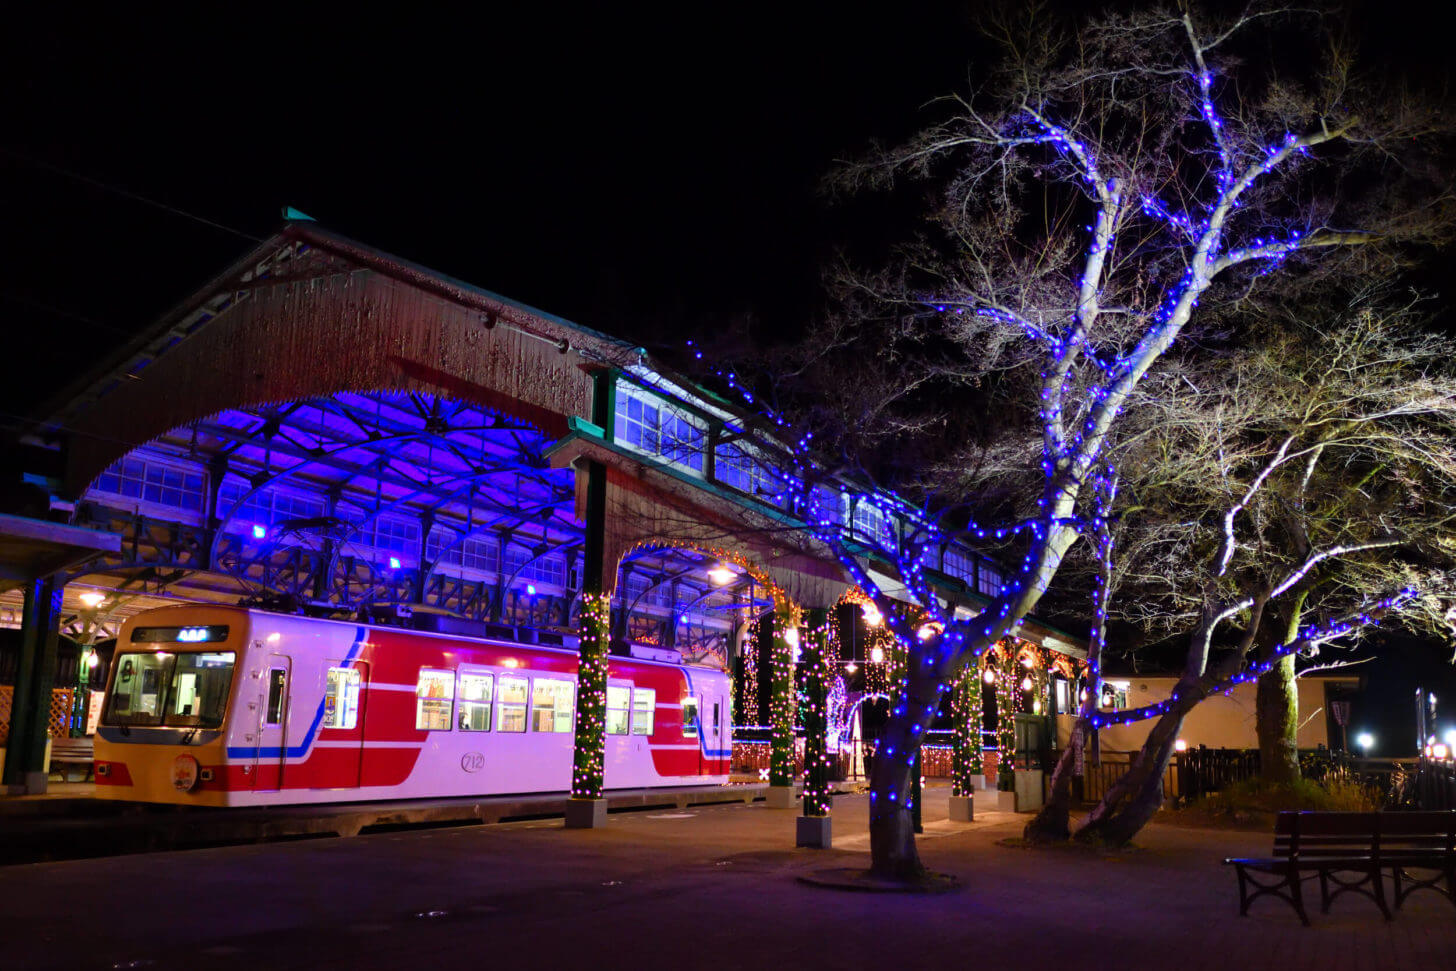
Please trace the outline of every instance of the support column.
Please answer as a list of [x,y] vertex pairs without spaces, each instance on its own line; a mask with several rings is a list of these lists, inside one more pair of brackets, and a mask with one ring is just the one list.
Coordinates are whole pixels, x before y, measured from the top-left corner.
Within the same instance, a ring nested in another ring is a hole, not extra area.
[[955,690],[953,705],[953,755],[952,788],[949,806],[949,817],[952,821],[971,822],[974,818],[974,791],[982,787],[981,734],[981,678],[978,666],[973,660],[963,669]]
[[802,815],[797,821],[796,846],[830,849],[832,800],[829,791],[829,761],[827,747],[827,663],[829,631],[827,611],[816,609],[807,611],[801,660],[804,670],[804,687],[800,699],[800,708],[805,734],[805,756]]
[[770,659],[770,734],[771,740],[769,789],[766,801],[771,808],[793,809],[794,801],[793,783],[795,746],[794,719],[797,698],[794,687],[794,647],[798,639],[796,608],[788,602],[775,603],[772,619],[772,637]]
[[51,699],[56,667],[59,624],[62,599],[62,586],[53,576],[32,581],[24,592],[22,642],[3,771],[3,783],[6,794],[40,794],[47,790],[46,750]]
[[587,462],[584,472],[586,476],[586,520],[579,635],[577,710],[574,744],[572,794],[567,806],[566,823],[567,828],[592,828],[605,826],[607,818],[607,804],[603,796],[604,777],[605,719],[611,596],[605,584],[605,546],[606,468],[598,462]]

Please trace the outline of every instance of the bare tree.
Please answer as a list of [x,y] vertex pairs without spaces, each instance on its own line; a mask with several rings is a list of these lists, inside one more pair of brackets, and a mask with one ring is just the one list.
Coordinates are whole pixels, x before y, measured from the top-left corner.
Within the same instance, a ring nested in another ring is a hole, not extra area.
[[[1174,344],[1240,327],[1246,298],[1274,278],[1285,293],[1319,288],[1329,281],[1387,269],[1409,243],[1439,240],[1448,225],[1449,191],[1425,152],[1440,134],[1417,99],[1364,85],[1332,38],[1338,24],[1314,14],[1255,9],[1231,19],[1206,19],[1189,10],[1103,16],[1064,33],[1035,12],[991,24],[1008,58],[983,88],[946,100],[947,117],[906,144],[843,167],[833,184],[845,192],[923,178],[935,188],[924,234],[877,274],[840,273],[841,312],[817,340],[819,372],[835,376],[834,398],[804,419],[808,428],[790,450],[807,482],[810,455],[867,472],[897,444],[920,444],[922,507],[871,492],[862,498],[899,524],[893,536],[864,534],[817,509],[806,489],[803,513],[911,650],[902,702],[891,712],[872,775],[871,832],[873,871],[905,879],[922,873],[910,825],[910,780],[923,734],[962,666],[1011,633],[1039,602],[1078,538],[1097,534],[1112,483],[1123,414]],[[956,533],[1013,551],[1017,566],[985,611],[969,620],[948,615],[922,568],[925,550]],[[1210,652],[1220,624],[1273,598],[1203,611],[1193,637]],[[903,590],[885,591],[865,567],[866,546],[896,562]],[[981,410],[980,422],[961,422],[955,412],[968,406]],[[922,615],[899,610],[890,593],[913,600]],[[886,394],[871,403],[851,389],[877,386]],[[917,483],[901,478],[898,492],[913,495]],[[1158,393],[1183,393],[1169,382]]]
[[[1456,509],[1456,371],[1449,359],[1449,340],[1426,329],[1410,307],[1371,306],[1372,295],[1360,292],[1349,307],[1302,304],[1303,315],[1266,314],[1258,342],[1167,356],[1140,386],[1108,454],[1122,473],[1124,505],[1115,523],[1120,549],[1112,573],[1122,605],[1115,613],[1185,643],[1183,674],[1169,698],[1132,712],[1083,711],[1085,727],[1144,718],[1157,719],[1131,770],[1093,810],[1084,834],[1122,843],[1137,831],[1162,803],[1161,779],[1183,718],[1197,703],[1244,680],[1260,679],[1258,715],[1266,760],[1279,782],[1297,777],[1295,658],[1349,643],[1396,606],[1404,623],[1429,631],[1441,629],[1456,586],[1456,545],[1447,537]],[[1028,826],[1029,837],[1065,837],[1065,808],[1056,805]]]

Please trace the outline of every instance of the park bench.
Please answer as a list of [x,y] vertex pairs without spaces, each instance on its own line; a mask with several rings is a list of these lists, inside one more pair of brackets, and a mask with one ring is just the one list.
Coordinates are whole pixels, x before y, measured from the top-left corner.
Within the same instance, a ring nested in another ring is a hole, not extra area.
[[70,774],[73,766],[83,766],[80,781],[86,781],[94,767],[94,746],[91,738],[52,738],[50,759],[51,767],[60,773],[63,781],[71,781]]
[[[1272,856],[1264,858],[1230,858],[1223,862],[1235,866],[1239,886],[1241,915],[1247,915],[1251,901],[1267,894],[1288,901],[1307,927],[1309,923],[1302,897],[1302,882],[1317,877],[1320,884],[1322,913],[1328,913],[1331,902],[1342,893],[1355,892],[1371,898],[1388,920],[1392,916],[1385,897],[1382,870],[1392,870],[1397,908],[1416,889],[1432,889],[1456,903],[1456,811],[1374,812],[1281,812],[1276,819]],[[1435,877],[1420,878],[1410,870],[1436,870]],[[1279,878],[1265,883],[1254,874]]]

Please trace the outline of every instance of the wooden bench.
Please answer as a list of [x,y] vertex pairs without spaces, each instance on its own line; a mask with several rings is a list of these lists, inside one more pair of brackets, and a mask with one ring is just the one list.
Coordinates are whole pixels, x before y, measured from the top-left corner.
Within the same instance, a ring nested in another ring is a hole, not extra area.
[[94,769],[94,746],[91,738],[66,738],[52,738],[51,745],[50,763],[61,775],[63,781],[74,781],[70,778],[71,768],[78,765],[83,767],[80,781],[86,781]]
[[[1241,915],[1247,915],[1251,901],[1267,894],[1288,901],[1306,926],[1310,925],[1303,903],[1302,884],[1306,879],[1319,878],[1322,912],[1327,914],[1332,901],[1343,893],[1354,892],[1370,897],[1388,920],[1392,916],[1385,897],[1382,870],[1392,870],[1397,909],[1415,889],[1432,889],[1456,903],[1456,811],[1432,812],[1280,812],[1276,820],[1272,857],[1227,859],[1223,862],[1235,866],[1239,886]],[[1409,870],[1436,870],[1434,878],[1418,878]],[[1262,882],[1255,873],[1279,878],[1272,882]]]

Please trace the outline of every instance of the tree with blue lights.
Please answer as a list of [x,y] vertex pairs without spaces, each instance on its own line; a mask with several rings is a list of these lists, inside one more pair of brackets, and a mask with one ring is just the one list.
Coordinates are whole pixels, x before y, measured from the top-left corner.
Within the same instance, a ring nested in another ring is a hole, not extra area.
[[[1126,419],[1156,385],[1158,395],[1180,395],[1181,385],[1161,379],[1179,348],[1238,338],[1251,297],[1274,287],[1290,298],[1342,279],[1392,271],[1395,255],[1439,238],[1449,226],[1450,192],[1427,153],[1443,134],[1417,100],[1371,90],[1333,39],[1338,23],[1313,13],[1254,8],[1230,20],[1187,10],[1104,16],[1063,30],[1034,11],[991,22],[987,33],[1005,43],[1007,60],[979,89],[945,100],[949,115],[905,144],[844,167],[833,182],[844,193],[916,180],[935,187],[923,233],[877,274],[841,273],[842,309],[817,340],[827,398],[804,414],[796,450],[806,481],[812,456],[844,466],[868,465],[859,449],[935,438],[920,479],[894,483],[899,496],[921,494],[919,505],[877,491],[860,496],[898,524],[892,533],[872,535],[843,524],[806,488],[800,512],[910,650],[905,680],[880,745],[871,784],[872,870],[890,878],[922,875],[911,824],[911,772],[923,736],[964,666],[1019,629],[1081,539],[1112,574]],[[927,555],[953,535],[1013,554],[1014,569],[983,612],[971,619],[949,615],[925,570]],[[1391,589],[1299,633],[1293,644],[1309,645],[1401,605],[1411,594]],[[1082,725],[1096,726],[1106,587],[1094,603],[1094,653]],[[1256,608],[1247,592],[1227,602],[1214,598],[1198,616],[1212,646],[1223,623]],[[1337,552],[1318,550],[1274,581],[1295,584]],[[885,590],[868,567],[867,550],[897,565],[896,590]],[[978,428],[970,429],[955,412],[968,404],[985,410]],[[1206,651],[1197,678],[1212,677]],[[794,424],[780,417],[777,436]]]
[[[1285,306],[1259,299],[1253,332],[1169,356],[1139,385],[1109,453],[1121,476],[1121,501],[1103,538],[1116,541],[1094,573],[1094,635],[1101,635],[1108,612],[1143,628],[1166,648],[1184,646],[1182,675],[1169,697],[1135,711],[1088,711],[1084,729],[1151,718],[1150,732],[1127,773],[1094,808],[1079,836],[1125,843],[1163,804],[1162,778],[1186,714],[1208,698],[1257,678],[1259,725],[1267,780],[1283,784],[1297,777],[1295,661],[1307,670],[1343,664],[1338,648],[1351,646],[1370,626],[1398,608],[1403,626],[1441,632],[1456,591],[1456,545],[1448,536],[1456,506],[1456,376],[1445,335],[1433,333],[1411,299],[1396,304],[1385,287],[1347,294],[1343,307],[1328,299]],[[1067,752],[1054,775],[1052,800],[1028,829],[1028,836],[1066,838],[1072,753]],[[1074,586],[1075,566],[1059,579]]]

